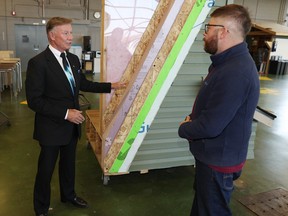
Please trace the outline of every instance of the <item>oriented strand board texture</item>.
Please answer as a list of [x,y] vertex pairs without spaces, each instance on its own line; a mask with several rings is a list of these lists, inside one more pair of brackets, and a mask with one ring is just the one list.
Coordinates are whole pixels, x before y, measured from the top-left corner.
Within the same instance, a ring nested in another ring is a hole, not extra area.
[[112,142],[112,145],[105,159],[104,158],[105,171],[108,171],[112,165],[115,159],[118,155],[121,148],[127,136],[130,131],[133,124],[149,93],[147,90],[151,89],[163,65],[173,46],[175,41],[179,35],[180,32],[188,16],[194,5],[195,1],[191,0],[186,0],[182,6],[181,11],[174,22],[172,27],[167,37],[163,46],[155,59],[153,63],[153,67],[150,68],[146,77],[143,84],[140,88],[132,105],[129,110],[125,119],[120,129],[115,138]]
[[[102,12],[103,17],[102,28],[102,38],[101,73],[101,81],[116,82],[122,79],[123,74],[134,53],[137,46],[159,2],[156,0],[139,1],[123,0],[103,0],[102,3],[103,7]],[[122,90],[118,90],[116,93],[112,90],[111,94],[102,94],[100,97],[101,123],[101,135],[105,128],[105,119],[108,119],[103,114],[114,93],[117,97],[113,99],[117,103],[113,102],[116,108],[120,101],[121,103],[121,95],[126,92]]]
[[[159,1],[159,3],[152,18],[149,23],[149,24],[140,41],[126,69],[121,78],[121,81],[130,83],[126,90],[117,90],[113,95],[109,103],[105,109],[103,116],[103,123],[102,132],[107,132],[113,123],[113,118],[117,114],[121,114],[119,109],[121,109],[121,103],[131,90],[134,87],[133,84],[145,58],[144,58],[151,47],[151,42],[156,30],[164,16],[167,10],[173,1],[165,0]],[[113,64],[110,61],[109,64]],[[122,115],[126,115],[123,112]]]
[[[130,108],[132,103],[138,92],[147,74],[148,69],[151,67],[154,58],[160,50],[161,45],[154,43],[156,35],[157,35],[161,28],[161,23],[165,18],[165,13],[164,9],[168,10],[168,4],[166,5],[160,4],[157,8],[143,36],[135,53],[130,62],[132,69],[131,71],[129,66],[124,75],[124,77],[130,78],[128,87],[126,91],[125,97],[122,97],[121,102],[121,104],[115,104],[113,98],[112,99],[110,105],[115,105],[111,107],[113,108],[118,107],[113,114],[112,120],[107,117],[109,116],[104,116],[104,118],[109,119],[109,127],[106,128],[103,136],[103,140],[104,150],[103,154],[106,155],[108,151],[111,146],[113,141],[121,126]],[[114,98],[121,98],[117,90]],[[145,50],[143,50],[143,44],[145,44]],[[169,3],[173,2],[175,1],[169,1]],[[163,44],[164,39],[163,37],[162,44]],[[133,74],[129,73],[133,71]]]

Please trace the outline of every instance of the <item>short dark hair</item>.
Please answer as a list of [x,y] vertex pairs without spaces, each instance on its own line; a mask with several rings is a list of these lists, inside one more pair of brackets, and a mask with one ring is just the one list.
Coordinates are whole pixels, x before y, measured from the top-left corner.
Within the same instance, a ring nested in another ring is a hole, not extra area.
[[250,32],[252,24],[251,19],[249,13],[247,9],[240,5],[235,4],[231,4],[229,5],[228,5],[221,7],[218,8],[211,13],[211,17],[228,17],[234,20],[238,23],[240,27],[242,27],[241,32],[242,30],[242,36],[245,38],[248,33]]
[[46,28],[47,35],[51,30],[53,30],[54,27],[57,26],[68,24],[71,24],[72,23],[72,19],[61,17],[55,17],[51,18],[47,23]]

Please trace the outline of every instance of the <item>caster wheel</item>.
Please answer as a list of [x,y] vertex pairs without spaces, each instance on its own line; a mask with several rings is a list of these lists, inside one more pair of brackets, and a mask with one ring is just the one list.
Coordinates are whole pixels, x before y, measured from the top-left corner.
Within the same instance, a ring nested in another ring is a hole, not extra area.
[[102,175],[103,185],[108,185],[108,183],[110,179],[110,177],[109,176],[105,176],[104,174]]

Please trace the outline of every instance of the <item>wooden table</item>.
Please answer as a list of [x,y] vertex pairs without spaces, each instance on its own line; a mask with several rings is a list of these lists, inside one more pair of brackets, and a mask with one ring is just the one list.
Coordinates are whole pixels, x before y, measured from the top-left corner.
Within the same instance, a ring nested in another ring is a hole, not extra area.
[[1,101],[1,93],[5,88],[6,87],[10,87],[11,99],[13,94],[16,97],[22,88],[22,80],[21,67],[21,63],[19,58],[3,58],[1,59],[0,60],[0,103]]

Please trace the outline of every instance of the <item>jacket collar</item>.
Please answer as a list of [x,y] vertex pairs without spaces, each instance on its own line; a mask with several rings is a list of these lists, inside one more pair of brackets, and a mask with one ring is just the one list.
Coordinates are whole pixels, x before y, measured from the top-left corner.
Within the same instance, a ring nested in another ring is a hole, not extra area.
[[214,67],[223,63],[228,59],[231,60],[231,59],[243,54],[249,52],[247,47],[247,43],[246,42],[242,42],[242,43],[236,45],[228,49],[221,53],[214,55],[210,56],[210,58]]

